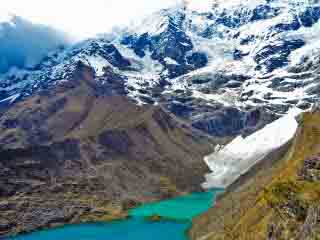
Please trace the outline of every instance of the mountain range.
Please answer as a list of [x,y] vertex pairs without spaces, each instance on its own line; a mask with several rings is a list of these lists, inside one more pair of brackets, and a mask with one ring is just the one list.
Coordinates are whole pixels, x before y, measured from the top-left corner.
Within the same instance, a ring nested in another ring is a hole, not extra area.
[[[308,111],[320,101],[320,5],[317,1],[293,0],[237,0],[229,1],[213,0],[205,8],[192,1],[159,11],[136,22],[129,26],[79,42],[73,43],[63,34],[41,25],[35,25],[19,17],[10,17],[0,21],[0,207],[4,214],[0,221],[0,234],[13,234],[65,223],[76,223],[82,221],[93,221],[125,217],[128,209],[145,202],[158,200],[200,190],[200,186],[209,170],[202,158],[216,150],[218,145],[232,144],[237,138],[253,139],[265,132],[272,123],[286,115],[293,108],[299,111]],[[292,145],[292,139],[264,155],[261,165],[253,166],[246,176],[262,176],[261,181],[256,184],[254,193],[262,193],[263,183],[269,183],[278,172],[273,171],[273,163],[278,159],[280,165],[291,161],[283,156],[296,151],[301,145]],[[196,221],[190,233],[193,239],[213,239],[211,229],[220,228],[213,219],[221,213],[214,209]],[[244,195],[249,192],[247,184],[240,176],[240,180],[228,186],[226,194],[220,199],[228,199],[240,187]],[[310,152],[293,160],[302,163],[317,152],[318,140],[316,136]],[[307,112],[305,125],[310,129],[317,123],[318,117],[309,117]],[[221,204],[225,214],[229,212],[230,205]],[[234,228],[235,239],[242,231]],[[302,137],[296,133],[294,140]],[[235,227],[232,220],[228,227]],[[294,165],[296,173],[301,170]],[[247,205],[236,208],[246,209]]]
[[39,62],[30,67],[19,69],[14,68],[1,75],[1,104],[6,105],[63,82],[68,78],[78,60],[94,68],[97,81],[104,75],[116,74],[119,78],[111,88],[122,88],[122,95],[127,96],[138,104],[160,104],[176,115],[192,122],[193,126],[216,136],[235,136],[241,133],[252,132],[287,112],[291,107],[296,106],[302,109],[309,109],[314,102],[319,100],[319,81],[317,77],[319,62],[319,38],[317,33],[320,10],[318,4],[301,1],[272,1],[259,0],[255,1],[231,1],[228,5],[215,1],[207,8],[200,11],[193,6],[179,5],[173,8],[162,10],[114,33],[102,34],[97,37],[74,44],[69,47],[60,46],[58,50],[52,51]]

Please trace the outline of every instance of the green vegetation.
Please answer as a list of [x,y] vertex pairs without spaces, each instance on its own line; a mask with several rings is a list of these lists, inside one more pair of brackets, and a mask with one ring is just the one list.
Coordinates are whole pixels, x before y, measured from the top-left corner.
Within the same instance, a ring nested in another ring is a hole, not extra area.
[[163,219],[163,217],[159,215],[151,215],[153,216],[148,216],[145,218],[147,221],[154,222],[162,221]]
[[159,182],[160,186],[160,190],[163,195],[166,195],[163,197],[169,198],[173,196],[176,196],[181,194],[178,190],[176,186],[170,179],[170,178],[162,176],[161,178],[160,176]]
[[102,200],[97,196],[80,196],[82,197],[78,197],[79,201],[79,203],[90,207],[90,211],[86,211],[81,214],[79,218],[81,222],[105,222],[117,220],[125,219],[128,217],[128,213],[124,208],[123,204],[119,202],[120,203],[116,203],[108,200]]

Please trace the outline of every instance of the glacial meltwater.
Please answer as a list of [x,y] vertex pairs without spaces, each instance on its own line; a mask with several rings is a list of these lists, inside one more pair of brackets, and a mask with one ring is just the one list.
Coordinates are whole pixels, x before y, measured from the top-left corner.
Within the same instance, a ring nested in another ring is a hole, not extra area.
[[[105,223],[99,223],[72,225],[68,225],[64,227],[46,230],[37,231],[29,234],[23,234],[15,237],[7,238],[10,240],[151,240],[188,240],[187,231],[191,225],[192,218],[208,210],[213,205],[216,194],[222,190],[210,191],[212,192],[195,193],[185,196],[172,199],[144,205],[130,211],[130,218],[123,221],[117,221]],[[163,220],[157,221],[149,221],[145,218],[155,215],[163,217]]]

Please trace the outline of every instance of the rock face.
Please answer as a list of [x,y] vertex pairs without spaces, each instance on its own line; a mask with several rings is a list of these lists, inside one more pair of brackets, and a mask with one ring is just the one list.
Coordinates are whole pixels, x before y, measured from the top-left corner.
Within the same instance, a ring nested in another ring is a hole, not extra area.
[[277,118],[271,113],[262,108],[259,108],[248,111],[242,111],[236,108],[226,107],[205,116],[203,116],[197,120],[196,119],[192,122],[194,127],[210,134],[214,136],[221,136],[219,137],[228,136],[234,136],[241,135],[245,136],[254,132],[258,130],[266,124],[266,123],[271,122]]
[[[3,111],[0,120],[0,156],[0,206],[1,210],[0,229],[1,234],[7,234],[33,230],[37,228],[52,226],[57,224],[84,221],[105,220],[124,217],[126,209],[139,203],[157,200],[199,190],[203,174],[208,170],[201,158],[207,153],[212,151],[215,141],[176,118],[160,107],[150,106],[138,106],[111,90],[107,84],[113,84],[117,78],[112,79],[110,75],[103,77],[104,85],[95,80],[93,70],[88,66],[78,63],[69,81],[30,97]],[[165,178],[166,186],[162,186]]]
[[192,239],[214,240],[219,239],[255,240],[270,239],[292,239],[296,240],[305,239],[317,239],[320,233],[319,216],[319,205],[320,195],[319,172],[320,136],[319,131],[320,111],[304,113],[300,120],[300,126],[293,142],[286,145],[274,151],[266,157],[227,189],[225,193],[219,197],[215,207],[195,220],[190,233]]

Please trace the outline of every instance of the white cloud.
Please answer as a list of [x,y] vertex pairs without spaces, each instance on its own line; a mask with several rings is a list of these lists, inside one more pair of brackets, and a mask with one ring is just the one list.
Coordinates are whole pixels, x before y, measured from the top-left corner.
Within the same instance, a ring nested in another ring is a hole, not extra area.
[[49,52],[61,46],[68,44],[68,40],[65,35],[51,28],[42,25],[34,24],[28,21],[18,17],[11,18],[7,17],[2,17],[0,20],[0,74],[7,72],[10,68],[15,67],[22,68],[27,66],[30,67],[35,65]]
[[113,26],[127,24],[134,19],[153,12],[159,9],[176,4],[177,0],[85,0],[27,0],[2,0],[0,8],[0,15],[6,12],[9,12],[28,19],[36,23],[47,24],[75,35],[80,38],[90,37],[92,35],[110,30]]

